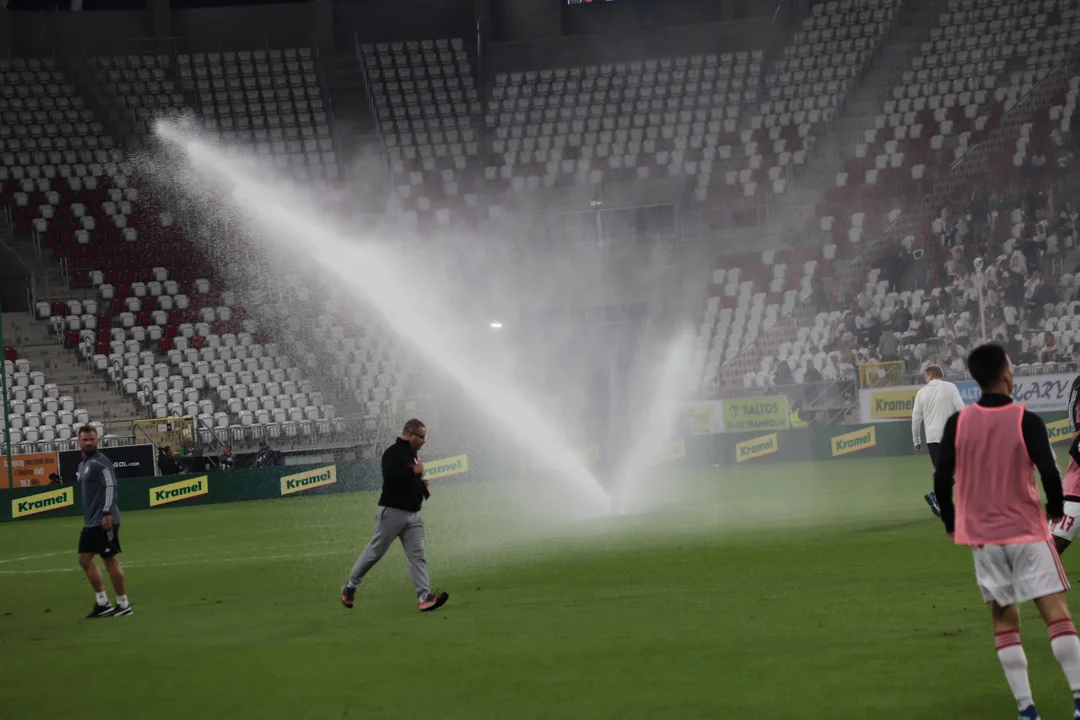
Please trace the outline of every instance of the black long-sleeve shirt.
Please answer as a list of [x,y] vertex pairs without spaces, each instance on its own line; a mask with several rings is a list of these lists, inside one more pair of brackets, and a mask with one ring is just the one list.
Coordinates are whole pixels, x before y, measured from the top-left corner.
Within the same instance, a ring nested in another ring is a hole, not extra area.
[[[1064,500],[1061,476],[1045,424],[1039,416],[1025,409],[1021,425],[1024,440],[1030,458],[1040,473],[1047,501],[1047,514],[1052,517],[1060,517],[1063,513]],[[957,420],[960,413],[955,413],[946,423],[939,451],[939,457],[934,476],[934,489],[946,531],[952,534],[955,524],[955,507],[953,503],[953,478],[955,470]],[[984,407],[1002,407],[1013,402],[1012,398],[1002,394],[984,393],[978,404]]]
[[382,491],[378,505],[408,512],[419,512],[425,496],[425,485],[421,476],[412,468],[419,462],[409,442],[399,437],[396,442],[383,453],[381,461],[383,480]]
[[[1080,465],[1080,433],[1077,433],[1073,438],[1069,450],[1069,454],[1073,461],[1079,465]],[[1073,502],[1080,502],[1080,496],[1074,495],[1066,495],[1065,500]]]

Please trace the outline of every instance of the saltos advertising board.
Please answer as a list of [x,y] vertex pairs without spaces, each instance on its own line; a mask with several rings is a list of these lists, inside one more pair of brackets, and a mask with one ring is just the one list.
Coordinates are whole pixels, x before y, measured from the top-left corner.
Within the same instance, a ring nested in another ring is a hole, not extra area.
[[[1021,403],[1034,412],[1055,412],[1067,410],[1069,391],[1075,375],[1063,374],[1015,377],[1013,397],[1015,401]],[[910,420],[915,395],[922,386],[915,385],[878,390],[860,390],[860,420],[865,423]],[[981,396],[981,391],[975,381],[963,381],[955,383],[965,404],[976,403]]]
[[725,400],[722,405],[723,431],[728,433],[737,432],[764,432],[787,429],[791,426],[787,396],[769,396],[741,399]]
[[[126,478],[145,477],[157,475],[155,446],[150,444],[103,448],[98,450],[112,462],[117,478],[121,479]],[[77,450],[59,452],[59,462],[60,474],[66,484],[76,482],[77,467],[82,460],[82,452]]]

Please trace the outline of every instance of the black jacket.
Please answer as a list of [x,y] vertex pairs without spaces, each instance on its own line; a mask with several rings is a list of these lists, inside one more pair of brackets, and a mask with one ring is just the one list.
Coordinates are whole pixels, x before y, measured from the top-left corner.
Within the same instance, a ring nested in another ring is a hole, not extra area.
[[398,438],[396,442],[383,453],[381,461],[383,480],[382,492],[379,501],[379,506],[392,508],[408,512],[419,512],[425,495],[425,486],[421,476],[408,466],[417,464],[419,462],[408,440]]

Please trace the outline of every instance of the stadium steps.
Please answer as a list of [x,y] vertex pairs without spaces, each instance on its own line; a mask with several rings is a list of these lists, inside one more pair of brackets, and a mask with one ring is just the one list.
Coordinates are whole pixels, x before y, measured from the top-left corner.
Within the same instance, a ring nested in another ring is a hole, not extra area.
[[325,61],[323,65],[333,114],[333,121],[342,157],[342,165],[347,178],[350,174],[354,159],[364,153],[366,147],[381,145],[377,136],[376,124],[369,101],[369,95],[362,69],[355,51],[351,50],[336,53]]
[[874,126],[875,117],[882,112],[883,103],[891,96],[893,87],[901,81],[903,73],[911,68],[911,59],[920,54],[921,44],[929,39],[931,30],[938,25],[938,13],[948,6],[941,0],[910,0],[904,6],[883,49],[848,100],[830,133],[815,147],[807,166],[795,179],[789,192],[776,200],[772,215],[776,227],[770,229],[773,236],[788,237],[800,234],[813,216],[826,188],[834,184],[837,173],[842,172],[846,160],[854,156],[856,145],[861,141],[864,131]]
[[[110,385],[108,381],[83,364],[76,355],[62,346],[58,337],[52,333],[49,324],[22,313],[4,313],[4,342],[15,347],[20,356],[29,360],[33,369],[45,372],[47,381],[59,385],[62,394],[75,398],[77,407],[89,411],[91,420],[104,422],[107,434],[132,435],[132,420],[142,417],[134,405]],[[92,290],[68,287],[49,251],[39,255],[38,245],[27,237],[22,237],[5,227],[0,230],[0,239],[32,277],[35,301],[87,300],[94,297]]]
[[47,382],[59,385],[61,395],[74,397],[77,408],[88,410],[91,420],[103,422],[107,433],[122,436],[132,435],[132,421],[142,416],[132,403],[115,392],[106,380],[81,363],[75,355],[61,346],[46,324],[38,321],[23,313],[4,313],[3,318],[5,343],[15,347],[20,357],[29,361],[32,370],[45,372]]

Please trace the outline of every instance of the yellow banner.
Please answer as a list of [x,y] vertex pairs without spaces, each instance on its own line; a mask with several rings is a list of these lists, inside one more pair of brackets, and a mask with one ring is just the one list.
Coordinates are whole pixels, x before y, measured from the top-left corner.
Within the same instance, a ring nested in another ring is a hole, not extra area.
[[424,467],[424,478],[430,480],[463,474],[469,472],[468,460],[467,455],[460,455],[434,461],[423,463]]
[[693,435],[701,435],[712,434],[716,432],[716,420],[715,403],[696,403],[684,405],[681,409],[678,427],[682,430]]
[[868,449],[876,446],[876,430],[873,426],[831,438],[832,457],[836,457]]
[[735,444],[737,462],[742,462],[769,455],[774,454],[778,452],[778,437],[776,433],[756,438]]
[[903,371],[904,363],[900,361],[889,361],[891,362],[867,363],[859,365],[860,383],[860,389],[894,387],[903,384]]
[[74,506],[74,488],[69,486],[61,489],[35,494],[12,500],[11,505],[11,514],[13,519]]
[[790,417],[787,396],[772,396],[767,397],[724,400],[722,408],[723,432],[754,432],[786,429],[790,428]]
[[332,485],[336,483],[336,464],[292,475],[284,476],[280,479],[280,494],[283,496],[304,491],[313,488]]
[[1066,418],[1064,419],[1046,424],[1049,436],[1052,443],[1058,443],[1070,441],[1073,435],[1069,431],[1069,420]]
[[872,391],[871,398],[870,415],[871,419],[911,419],[915,396],[918,391],[917,387],[908,389],[891,391]]
[[149,492],[149,507],[154,507],[206,495],[208,494],[208,476],[201,476],[151,488]]
[[659,448],[654,452],[650,461],[649,465],[658,465],[676,462],[686,457],[686,447],[685,440],[680,439],[675,441],[670,442]]

